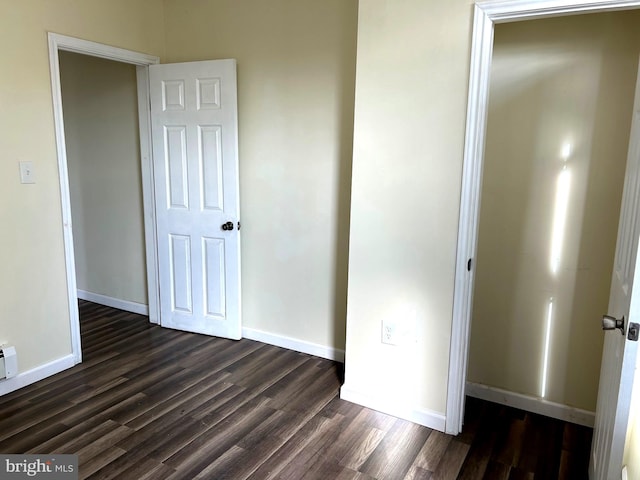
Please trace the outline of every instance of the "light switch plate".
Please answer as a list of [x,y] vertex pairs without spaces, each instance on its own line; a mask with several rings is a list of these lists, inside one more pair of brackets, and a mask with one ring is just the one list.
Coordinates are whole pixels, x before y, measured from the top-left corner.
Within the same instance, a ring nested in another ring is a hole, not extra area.
[[35,184],[35,172],[33,166],[33,162],[29,161],[20,161],[20,173],[21,183],[26,184]]

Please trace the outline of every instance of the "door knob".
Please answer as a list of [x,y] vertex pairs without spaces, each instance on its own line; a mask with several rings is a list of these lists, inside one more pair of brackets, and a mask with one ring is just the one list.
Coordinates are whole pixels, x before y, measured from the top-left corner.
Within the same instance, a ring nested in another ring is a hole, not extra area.
[[228,221],[221,226],[222,230],[228,231],[234,229],[234,225],[233,222],[229,221]]
[[624,316],[620,319],[607,315],[602,316],[602,330],[612,330],[619,329],[624,336],[625,324],[625,318]]

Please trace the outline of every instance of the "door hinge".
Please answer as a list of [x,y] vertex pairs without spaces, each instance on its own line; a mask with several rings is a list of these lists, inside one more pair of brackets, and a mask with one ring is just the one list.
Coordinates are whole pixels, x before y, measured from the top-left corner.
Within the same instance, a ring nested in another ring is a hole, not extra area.
[[628,333],[628,340],[633,341],[638,341],[640,328],[640,324],[636,323],[631,323],[629,324]]

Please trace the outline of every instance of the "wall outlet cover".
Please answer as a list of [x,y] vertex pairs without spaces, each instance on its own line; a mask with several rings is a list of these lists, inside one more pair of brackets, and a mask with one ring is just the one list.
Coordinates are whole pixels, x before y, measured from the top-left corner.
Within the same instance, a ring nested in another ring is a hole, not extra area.
[[26,184],[35,184],[35,173],[33,165],[33,162],[29,161],[20,161],[19,163],[20,169],[20,173],[21,183]]
[[382,320],[382,343],[390,345],[398,345],[397,327],[396,323],[392,320]]

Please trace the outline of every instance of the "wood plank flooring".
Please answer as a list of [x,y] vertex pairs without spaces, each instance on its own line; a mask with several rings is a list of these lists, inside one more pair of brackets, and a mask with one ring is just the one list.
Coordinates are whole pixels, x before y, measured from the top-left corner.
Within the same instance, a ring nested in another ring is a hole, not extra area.
[[76,367],[0,398],[0,453],[78,453],[81,478],[100,479],[321,479],[325,480],[370,479],[586,479],[591,429],[469,398],[464,430],[457,438],[338,399],[342,375],[341,364],[248,340],[232,341],[158,328],[141,316],[82,301],[80,305],[84,362]]

